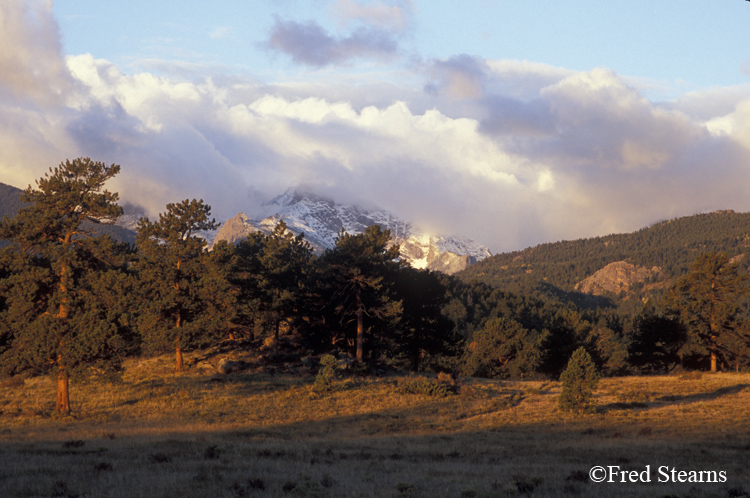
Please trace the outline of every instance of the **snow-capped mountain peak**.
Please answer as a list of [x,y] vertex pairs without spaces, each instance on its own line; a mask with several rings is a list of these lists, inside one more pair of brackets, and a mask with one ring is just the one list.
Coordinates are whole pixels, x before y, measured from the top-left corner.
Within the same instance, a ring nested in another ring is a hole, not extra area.
[[333,200],[291,188],[267,203],[265,207],[273,209],[275,214],[258,222],[250,219],[242,213],[225,223],[216,235],[215,240],[234,242],[258,229],[269,234],[282,219],[287,225],[289,230],[296,234],[304,232],[306,240],[319,252],[333,248],[341,228],[351,234],[363,233],[367,227],[376,224],[391,231],[392,243],[400,245],[401,257],[417,268],[426,268],[454,274],[472,263],[492,255],[486,247],[467,239],[431,235],[420,230],[411,224],[383,210],[368,211],[351,205],[337,203]]

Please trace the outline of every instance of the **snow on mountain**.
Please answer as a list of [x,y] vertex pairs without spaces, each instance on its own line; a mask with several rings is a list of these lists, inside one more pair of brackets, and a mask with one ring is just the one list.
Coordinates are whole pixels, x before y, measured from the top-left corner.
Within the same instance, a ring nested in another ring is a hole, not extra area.
[[334,247],[339,231],[343,228],[347,233],[355,234],[363,233],[367,227],[376,224],[391,231],[392,243],[400,245],[401,256],[416,268],[427,268],[453,274],[473,263],[491,255],[486,247],[467,239],[430,235],[385,211],[367,211],[351,205],[338,204],[332,200],[291,188],[271,201],[265,206],[277,213],[257,223],[242,213],[224,223],[215,236],[214,241],[226,240],[232,244],[256,230],[270,233],[281,219],[287,224],[289,230],[296,234],[304,232],[306,239],[317,252]]

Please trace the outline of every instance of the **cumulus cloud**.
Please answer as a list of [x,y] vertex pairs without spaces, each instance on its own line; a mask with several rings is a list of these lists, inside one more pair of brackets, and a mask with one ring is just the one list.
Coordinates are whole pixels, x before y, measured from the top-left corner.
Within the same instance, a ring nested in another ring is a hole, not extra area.
[[58,25],[52,15],[50,2],[37,1],[8,0],[0,3],[0,181],[24,187],[32,183],[37,176],[32,176],[29,171],[38,171],[37,165],[44,165],[44,171],[51,165],[49,161],[58,159],[60,149],[75,150],[73,142],[59,125],[67,119],[66,100],[70,98],[75,86],[73,78],[69,75],[61,54]]
[[291,57],[295,62],[311,66],[321,67],[333,64],[342,64],[354,59],[362,58],[388,60],[396,56],[398,49],[398,42],[391,32],[374,27],[364,26],[358,28],[348,36],[340,37],[333,36],[317,23],[312,21],[305,23],[277,19],[266,45],[271,49],[283,53]]
[[432,63],[430,70],[433,80],[425,86],[425,91],[432,93],[443,93],[455,99],[476,99],[482,96],[484,92],[484,83],[487,78],[487,72],[489,68],[483,60],[464,54],[445,60],[437,60]]
[[38,0],[5,0],[0,7],[0,98],[4,95],[41,104],[52,104],[61,102],[69,90],[71,83],[62,60],[58,26],[52,14],[51,2]]
[[[242,211],[251,216],[265,214],[259,204],[297,184],[346,202],[386,209],[438,233],[471,237],[497,251],[518,249],[536,243],[638,229],[660,219],[714,209],[750,210],[745,188],[750,178],[750,88],[735,88],[695,93],[670,103],[652,103],[631,83],[606,68],[580,72],[524,61],[492,61],[464,55],[414,66],[404,79],[372,82],[338,77],[335,81],[265,83],[240,78],[173,78],[147,73],[125,74],[113,63],[84,54],[62,59],[56,39],[57,28],[43,4],[31,4],[36,11],[16,1],[2,3],[3,22],[11,17],[24,25],[12,34],[0,32],[20,53],[41,53],[49,65],[35,72],[25,57],[0,59],[5,67],[25,71],[29,84],[0,72],[0,181],[23,187],[64,159],[82,155],[123,166],[112,187],[121,193],[122,202],[142,206],[151,216],[164,209],[165,204],[196,196],[213,205],[216,218],[225,219]],[[357,54],[390,54],[392,49],[368,52],[352,42],[326,33],[319,25],[276,22],[290,31],[280,38],[292,42],[287,52],[314,66],[345,62]],[[377,27],[375,12],[387,4],[337,3],[350,19]],[[23,34],[48,31],[49,41],[41,44]]]

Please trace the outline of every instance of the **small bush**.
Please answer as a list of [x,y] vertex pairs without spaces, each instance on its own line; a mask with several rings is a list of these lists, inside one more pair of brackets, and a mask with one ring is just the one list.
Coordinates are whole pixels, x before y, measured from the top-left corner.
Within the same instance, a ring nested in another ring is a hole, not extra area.
[[58,498],[78,498],[78,494],[72,492],[65,481],[59,480],[54,483],[52,490],[51,496]]
[[164,453],[158,452],[157,453],[153,453],[149,455],[149,460],[153,463],[168,463],[172,461],[172,458],[168,455]]
[[399,482],[396,486],[397,491],[402,495],[410,495],[415,492],[415,487],[412,485],[408,483],[404,482]]
[[535,491],[543,482],[543,478],[539,477],[528,478],[524,476],[513,476],[513,482],[519,494],[525,494],[529,495]]
[[71,441],[67,441],[62,444],[63,448],[80,448],[86,445],[84,440],[69,440]]
[[321,485],[325,488],[329,488],[333,487],[336,483],[336,481],[328,474],[324,474],[320,482]]
[[313,388],[317,392],[327,392],[333,390],[333,383],[337,376],[337,360],[333,355],[327,354],[322,357],[320,361],[322,367],[317,374]]
[[576,482],[587,483],[589,480],[589,473],[579,470],[572,472],[567,476],[565,480],[569,482]]
[[248,479],[246,483],[242,484],[236,481],[233,484],[232,489],[234,493],[235,498],[245,498],[255,494],[258,491],[262,491],[266,489],[265,482],[261,479]]
[[220,450],[219,450],[217,445],[211,445],[205,449],[203,456],[206,460],[218,459],[220,456]]
[[750,493],[744,490],[744,488],[740,487],[736,487],[734,488],[730,488],[727,493],[728,498],[741,498],[750,496]]
[[592,396],[598,385],[599,377],[594,363],[591,357],[583,347],[576,350],[571,357],[565,370],[561,375],[562,391],[558,401],[558,405],[561,411],[567,411],[576,412],[581,414],[595,411],[595,402]]
[[98,472],[112,471],[113,470],[113,466],[110,462],[100,461],[102,462],[97,462],[94,466],[94,470]]
[[419,394],[440,397],[445,397],[457,393],[457,387],[451,383],[437,381],[422,377],[401,382],[398,387],[398,392],[405,394]]

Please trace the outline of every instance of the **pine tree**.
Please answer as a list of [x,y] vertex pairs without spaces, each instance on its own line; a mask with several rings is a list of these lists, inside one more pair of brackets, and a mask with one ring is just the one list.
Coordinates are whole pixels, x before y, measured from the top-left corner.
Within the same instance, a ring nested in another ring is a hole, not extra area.
[[410,266],[397,267],[395,272],[390,272],[389,278],[395,282],[395,294],[402,304],[402,312],[397,324],[391,328],[392,332],[387,343],[390,359],[402,359],[414,371],[418,371],[432,360],[433,366],[447,355],[457,353],[462,338],[453,330],[453,323],[440,312],[446,303],[446,288],[441,281],[439,273],[426,270],[415,269]]
[[397,317],[401,312],[401,303],[393,298],[389,287],[391,283],[385,280],[388,268],[399,263],[395,262],[399,256],[399,245],[388,246],[390,239],[390,230],[383,231],[377,224],[367,228],[364,233],[354,235],[346,233],[342,228],[337,239],[335,247],[324,254],[320,260],[322,272],[328,280],[329,288],[336,312],[342,322],[353,315],[356,319],[356,350],[355,357],[358,362],[364,362],[364,315],[383,319]]
[[535,375],[540,363],[539,337],[535,333],[524,328],[521,324],[514,320],[502,318],[494,318],[487,321],[483,329],[474,333],[472,340],[467,346],[462,363],[463,370],[466,375],[494,378],[527,378]]
[[692,265],[688,274],[678,280],[669,290],[664,299],[664,304],[673,316],[679,316],[685,323],[690,341],[686,346],[708,355],[710,359],[710,368],[712,372],[717,372],[719,359],[736,356],[738,352],[746,348],[750,340],[744,327],[739,323],[740,305],[742,299],[748,294],[747,275],[739,272],[738,264],[731,261],[727,254],[710,252],[698,256]]
[[596,406],[592,396],[598,385],[599,375],[590,354],[581,346],[574,352],[560,378],[562,385],[562,391],[557,403],[561,411],[573,411],[581,414],[593,411]]
[[219,283],[219,275],[211,271],[205,240],[199,236],[200,232],[218,228],[216,221],[210,218],[211,207],[203,202],[194,199],[166,205],[167,211],[159,215],[159,220],[153,223],[147,218],[140,219],[138,229],[138,241],[139,257],[137,266],[144,302],[139,328],[143,335],[146,347],[153,351],[160,351],[170,347],[174,349],[176,371],[184,370],[183,353],[185,349],[205,344],[210,341],[212,333],[217,333],[216,326],[225,321],[215,319],[226,288],[217,294],[216,287]]
[[272,233],[253,232],[239,242],[236,247],[231,272],[231,281],[239,289],[240,297],[239,302],[243,322],[256,328],[269,324],[274,337],[274,350],[278,353],[279,335],[282,323],[290,324],[300,316],[307,291],[306,286],[313,256],[312,247],[304,240],[304,234],[295,235],[288,230],[284,222],[280,221]]
[[108,285],[127,287],[126,278],[123,272],[125,248],[115,244],[108,235],[94,237],[91,228],[98,223],[113,223],[123,210],[117,205],[118,195],[104,189],[104,184],[120,171],[120,166],[95,162],[87,157],[63,162],[36,182],[37,188],[27,187],[21,200],[29,204],[22,208],[13,220],[5,219],[0,226],[0,238],[11,239],[15,244],[7,249],[4,257],[9,273],[3,281],[2,291],[5,296],[4,316],[6,349],[0,359],[5,370],[11,372],[27,370],[52,372],[57,381],[56,411],[70,413],[69,379],[71,375],[93,366],[110,371],[119,369],[122,352],[127,348],[127,320],[123,319],[120,305],[109,309],[104,300],[112,295]]
[[312,255],[312,250],[310,246],[304,239],[304,234],[294,235],[288,231],[285,223],[281,221],[275,228],[273,232],[264,238],[263,249],[259,252],[258,257],[260,268],[257,283],[263,310],[273,325],[274,339],[274,351],[278,352],[280,324],[284,321],[291,320],[301,301]]
[[633,319],[633,330],[628,348],[629,362],[636,367],[652,373],[669,370],[680,363],[679,351],[686,340],[685,328],[678,318],[663,315],[657,311],[653,302],[649,299],[641,312]]

